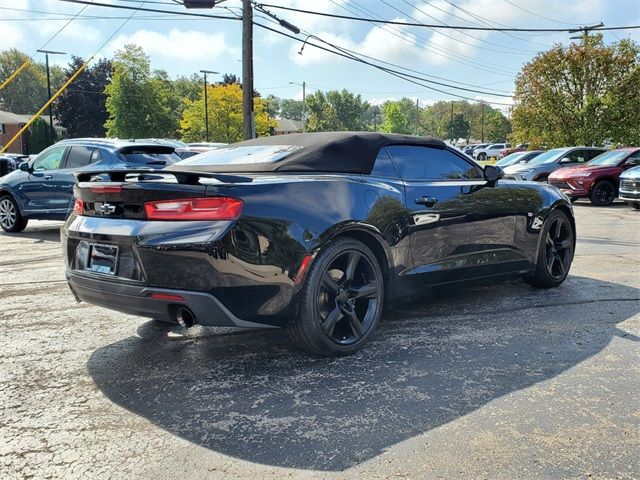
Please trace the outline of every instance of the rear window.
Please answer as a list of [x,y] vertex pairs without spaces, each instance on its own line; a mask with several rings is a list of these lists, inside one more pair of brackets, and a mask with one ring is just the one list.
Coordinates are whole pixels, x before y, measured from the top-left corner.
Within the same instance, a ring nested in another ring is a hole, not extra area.
[[132,163],[144,165],[170,165],[177,162],[181,159],[174,151],[174,147],[158,146],[146,146],[142,147],[126,147],[119,150],[120,155],[122,156],[127,163]]
[[250,146],[224,147],[200,154],[191,158],[180,161],[178,165],[194,165],[205,166],[250,164],[265,163],[272,163],[282,159],[303,148],[302,146],[284,145],[260,145],[258,146]]

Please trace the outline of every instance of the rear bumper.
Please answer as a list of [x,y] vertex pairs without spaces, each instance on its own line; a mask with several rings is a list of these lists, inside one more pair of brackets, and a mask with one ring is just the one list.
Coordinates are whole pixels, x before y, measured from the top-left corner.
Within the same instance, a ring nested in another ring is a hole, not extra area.
[[[101,279],[67,270],[66,275],[68,284],[77,300],[133,315],[152,318],[167,321],[175,321],[175,314],[178,308],[185,307],[192,311],[197,324],[208,326],[216,326],[250,328],[259,328],[272,327],[272,325],[246,321],[238,318],[234,315],[214,296],[208,293],[173,289],[156,288],[122,283]],[[181,298],[183,300],[163,300],[152,298],[151,294],[163,294]]]

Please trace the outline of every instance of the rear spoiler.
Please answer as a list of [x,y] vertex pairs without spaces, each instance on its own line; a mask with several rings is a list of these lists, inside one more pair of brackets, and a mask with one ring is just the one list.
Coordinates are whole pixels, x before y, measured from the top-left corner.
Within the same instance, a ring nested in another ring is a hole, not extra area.
[[129,176],[130,181],[134,175],[138,177],[134,180],[140,181],[157,179],[160,176],[173,176],[181,184],[196,185],[200,183],[200,179],[205,178],[211,178],[223,183],[249,183],[253,181],[252,177],[244,176],[203,172],[173,171],[165,170],[141,169],[136,169],[108,170],[103,170],[81,171],[75,173],[78,182],[89,182],[94,176],[109,177],[106,181],[119,182],[125,182]]

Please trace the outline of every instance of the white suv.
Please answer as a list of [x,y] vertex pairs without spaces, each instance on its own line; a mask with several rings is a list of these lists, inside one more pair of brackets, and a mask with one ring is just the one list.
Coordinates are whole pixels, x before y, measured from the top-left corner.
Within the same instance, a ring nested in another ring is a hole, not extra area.
[[491,144],[485,148],[478,148],[473,151],[473,156],[475,160],[481,161],[485,161],[491,158],[497,158],[501,150],[512,147],[509,143],[498,143],[494,144]]

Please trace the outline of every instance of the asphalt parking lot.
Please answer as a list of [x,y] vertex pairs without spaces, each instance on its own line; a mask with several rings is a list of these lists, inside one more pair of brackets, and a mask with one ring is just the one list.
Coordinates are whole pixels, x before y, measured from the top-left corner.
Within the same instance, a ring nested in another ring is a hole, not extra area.
[[600,209],[581,202],[576,204],[578,243],[570,278],[557,290],[537,290],[516,281],[491,286],[461,287],[387,313],[375,340],[355,356],[337,359],[314,358],[293,349],[282,331],[240,331],[194,328],[187,332],[159,327],[148,321],[75,302],[64,281],[57,222],[34,222],[23,234],[0,234],[0,318],[5,337],[0,348],[0,478],[204,478],[640,478],[640,213],[622,204]]

